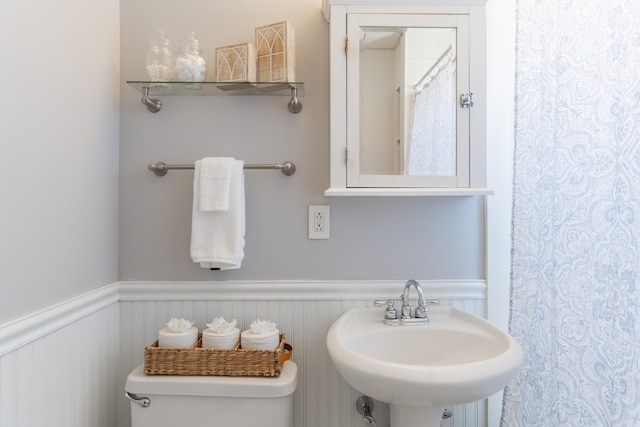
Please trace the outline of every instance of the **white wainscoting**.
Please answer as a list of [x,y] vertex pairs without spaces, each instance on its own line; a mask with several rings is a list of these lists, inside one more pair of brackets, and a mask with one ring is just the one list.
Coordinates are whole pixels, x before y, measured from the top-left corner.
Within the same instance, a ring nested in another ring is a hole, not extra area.
[[[177,283],[123,282],[120,288],[121,341],[120,378],[123,388],[126,375],[143,360],[143,347],[157,339],[157,333],[171,317],[183,317],[194,321],[201,330],[205,323],[220,315],[228,319],[236,318],[240,327],[247,327],[255,318],[268,319],[276,322],[294,348],[293,359],[299,367],[299,382],[294,401],[294,427],[361,427],[364,423],[355,410],[355,401],[361,394],[349,386],[341,377],[330,361],[325,344],[326,332],[333,321],[348,308],[359,306],[371,306],[375,299],[399,298],[404,282],[302,282],[181,282]],[[486,318],[486,287],[484,281],[422,281],[427,297],[440,299],[442,305],[456,307]],[[442,427],[486,427],[486,401],[453,407],[454,417],[442,422]],[[373,415],[377,418],[379,427],[389,427],[388,405],[376,403]],[[119,427],[128,427],[129,407],[127,401],[119,400]]]
[[[353,407],[360,394],[343,380],[333,366],[326,351],[325,336],[330,324],[349,307],[370,306],[375,299],[398,298],[404,282],[324,282],[302,281],[298,282],[144,282],[125,282],[115,283],[17,320],[0,326],[0,427],[47,426],[82,427],[129,427],[129,403],[123,396],[126,375],[142,361],[144,346],[154,341],[158,332],[171,317],[184,317],[195,321],[199,328],[218,315],[237,319],[241,326],[246,326],[256,318],[269,319],[276,322],[294,348],[294,360],[299,368],[299,384],[295,394],[294,411],[295,427],[360,427],[364,423]],[[422,281],[427,297],[440,299],[442,305],[450,305],[486,318],[486,286],[484,281]],[[442,422],[442,427],[486,427],[486,401],[453,407],[454,417]],[[389,427],[388,405],[377,403],[373,413],[380,427]]]
[[112,427],[117,425],[117,400],[121,398],[120,385],[117,376],[119,361],[119,284],[114,284],[7,324],[0,326],[0,427],[52,426],[77,427]]

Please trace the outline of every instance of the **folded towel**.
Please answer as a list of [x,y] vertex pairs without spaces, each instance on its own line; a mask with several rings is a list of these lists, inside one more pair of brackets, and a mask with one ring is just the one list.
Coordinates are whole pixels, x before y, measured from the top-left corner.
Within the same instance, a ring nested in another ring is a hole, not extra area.
[[228,211],[201,211],[200,206],[200,176],[201,160],[195,162],[195,168],[193,188],[192,228],[191,237],[191,257],[195,263],[200,263],[201,267],[224,270],[240,268],[244,255],[245,215],[244,180],[244,162],[236,159],[232,163],[229,178],[228,201]]
[[229,207],[229,189],[230,175],[233,164],[237,161],[233,158],[225,157],[209,157],[201,160],[199,172],[199,211],[228,211]]

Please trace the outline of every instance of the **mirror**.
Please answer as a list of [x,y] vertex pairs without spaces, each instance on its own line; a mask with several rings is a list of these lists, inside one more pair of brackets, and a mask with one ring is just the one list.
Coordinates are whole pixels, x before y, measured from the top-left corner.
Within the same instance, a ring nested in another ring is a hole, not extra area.
[[458,94],[468,90],[469,78],[468,19],[453,15],[401,14],[347,14],[348,51],[347,60],[347,146],[348,152],[347,187],[469,187],[469,111],[458,106]]
[[456,28],[365,27],[359,27],[360,133],[360,174],[405,175],[456,175]]

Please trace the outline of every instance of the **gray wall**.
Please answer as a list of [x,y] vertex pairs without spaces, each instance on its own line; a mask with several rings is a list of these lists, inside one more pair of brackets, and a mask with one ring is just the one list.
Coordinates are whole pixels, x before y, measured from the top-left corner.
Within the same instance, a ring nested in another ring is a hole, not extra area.
[[[484,201],[480,198],[324,198],[323,193],[329,184],[328,25],[321,14],[321,0],[288,0],[216,2],[188,0],[177,3],[167,0],[131,0],[121,3],[121,110],[119,266],[121,280],[396,279],[416,278],[435,279],[475,279],[484,277]],[[163,110],[156,114],[149,113],[139,101],[141,95],[126,84],[126,80],[145,79],[145,55],[148,39],[161,27],[176,47],[188,31],[195,31],[211,67],[215,47],[253,40],[254,27],[287,19],[294,25],[296,33],[297,80],[305,82],[304,109],[296,116],[286,111],[287,97],[163,97]],[[146,169],[149,162],[190,163],[205,156],[232,156],[250,163],[271,163],[292,160],[299,168],[292,178],[273,171],[246,171],[247,226],[245,256],[241,269],[223,272],[213,272],[192,264],[189,254],[193,173],[189,171],[173,171],[160,179]],[[329,204],[331,208],[331,240],[307,240],[307,208],[308,204]]]
[[0,220],[0,324],[117,280],[117,221],[119,96],[119,8],[117,0],[84,1],[76,0],[49,1],[37,0],[28,2],[3,2],[0,18],[0,80],[2,84],[0,134]]

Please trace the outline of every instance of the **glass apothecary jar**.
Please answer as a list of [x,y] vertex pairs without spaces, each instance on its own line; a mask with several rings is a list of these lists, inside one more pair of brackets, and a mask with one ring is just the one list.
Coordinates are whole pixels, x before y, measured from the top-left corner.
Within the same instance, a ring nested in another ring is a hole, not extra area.
[[159,30],[158,37],[152,37],[149,41],[149,47],[146,58],[146,65],[147,73],[151,81],[169,81],[173,79],[175,75],[175,71],[173,57],[171,53],[169,40],[164,37],[164,30]]
[[181,52],[176,61],[175,69],[176,71],[178,80],[182,82],[202,82],[206,79],[207,73],[207,64],[201,53],[198,40],[195,37],[195,33],[188,33],[188,36],[183,39],[181,46]]

